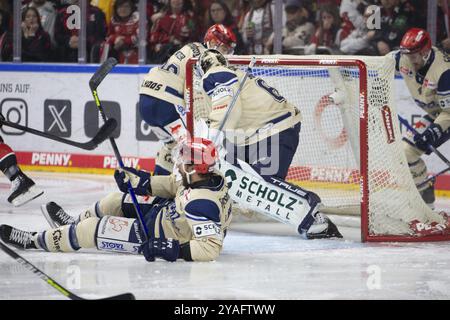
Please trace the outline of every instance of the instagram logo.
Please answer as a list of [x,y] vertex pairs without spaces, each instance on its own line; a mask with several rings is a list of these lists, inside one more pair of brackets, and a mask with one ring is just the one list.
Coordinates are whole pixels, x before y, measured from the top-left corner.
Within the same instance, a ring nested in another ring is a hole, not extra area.
[[[28,126],[28,107],[25,101],[21,99],[7,98],[2,101],[0,105],[0,113],[4,116],[7,121],[25,126]],[[8,135],[21,135],[26,132],[12,128],[6,126],[2,126],[1,131]]]

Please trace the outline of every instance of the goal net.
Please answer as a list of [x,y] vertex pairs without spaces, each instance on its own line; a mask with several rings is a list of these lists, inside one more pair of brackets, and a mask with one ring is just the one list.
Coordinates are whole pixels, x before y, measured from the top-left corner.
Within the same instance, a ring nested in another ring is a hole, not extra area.
[[[444,222],[443,218],[424,203],[413,182],[403,150],[393,92],[394,70],[394,60],[388,57],[307,56],[260,56],[252,70],[253,75],[262,78],[302,112],[302,122],[299,145],[289,170],[287,180],[316,193],[321,197],[326,213],[349,214],[361,215],[362,241],[409,241],[450,240],[449,236],[439,235],[420,237],[411,230],[410,221],[417,220],[424,223]],[[207,120],[210,111],[201,101],[203,95],[192,70],[194,59],[187,66],[187,120],[188,130],[195,135],[196,121],[201,118]],[[240,56],[228,59],[231,65],[244,69],[249,65],[250,57]]]

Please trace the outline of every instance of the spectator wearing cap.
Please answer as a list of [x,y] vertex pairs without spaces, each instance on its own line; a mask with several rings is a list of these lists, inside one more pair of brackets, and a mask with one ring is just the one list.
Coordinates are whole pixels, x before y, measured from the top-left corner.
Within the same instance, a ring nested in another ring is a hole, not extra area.
[[[311,12],[306,4],[299,0],[288,0],[285,6],[286,20],[285,26],[283,27],[282,34],[282,47],[283,53],[290,53],[293,48],[303,47],[310,44],[310,41],[315,31],[314,24],[310,21],[312,16]],[[272,53],[273,46],[274,32],[272,34],[266,43],[265,50],[265,54],[269,54]]]
[[224,1],[219,0],[212,1],[208,11],[208,27],[209,27],[215,24],[222,24],[231,30],[236,36],[237,41],[235,51],[234,49],[234,54],[239,55],[246,53],[244,44],[240,33],[234,20],[230,10]]

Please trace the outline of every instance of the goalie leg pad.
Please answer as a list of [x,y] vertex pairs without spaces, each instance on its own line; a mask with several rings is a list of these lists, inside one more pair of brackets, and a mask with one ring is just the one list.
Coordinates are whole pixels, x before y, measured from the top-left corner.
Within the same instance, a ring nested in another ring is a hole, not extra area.
[[135,219],[120,217],[105,216],[98,223],[96,234],[96,242],[98,250],[106,251],[110,251],[126,253],[138,254],[139,247],[143,243],[144,235],[140,229],[138,221]]
[[306,235],[306,233],[310,228],[316,220],[315,215],[319,214],[318,209],[319,205],[321,204],[321,200],[319,196],[313,192],[305,190],[298,186],[277,178],[275,177],[270,177],[271,183],[279,186],[287,191],[295,194],[308,202],[310,209],[307,213],[298,227],[297,231],[302,235]]

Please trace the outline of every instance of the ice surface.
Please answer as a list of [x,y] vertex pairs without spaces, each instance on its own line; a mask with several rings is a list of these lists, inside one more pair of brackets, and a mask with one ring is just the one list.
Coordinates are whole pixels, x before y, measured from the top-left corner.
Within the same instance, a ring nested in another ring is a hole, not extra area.
[[[240,223],[233,225],[226,239],[222,254],[216,262],[203,263],[179,261],[173,264],[162,260],[150,263],[140,256],[107,253],[94,250],[85,250],[75,253],[49,253],[38,251],[20,251],[19,253],[61,284],[81,296],[87,298],[99,298],[127,292],[133,292],[139,299],[450,299],[450,243],[362,244],[359,240],[359,229],[347,227],[341,229],[346,240],[302,240],[287,226],[277,223]],[[48,226],[38,207],[50,200],[60,204],[69,212],[75,215],[92,203],[116,188],[112,177],[102,176],[31,172],[30,175],[45,192],[44,196],[19,208],[14,208],[5,200],[9,194],[9,183],[4,177],[0,177],[0,224],[8,224],[31,231],[40,231]],[[4,253],[0,251],[0,299],[65,299],[62,295]],[[449,209],[450,201],[440,199],[438,205]]]

